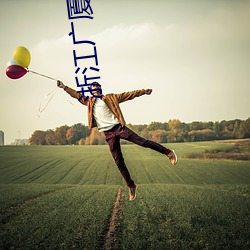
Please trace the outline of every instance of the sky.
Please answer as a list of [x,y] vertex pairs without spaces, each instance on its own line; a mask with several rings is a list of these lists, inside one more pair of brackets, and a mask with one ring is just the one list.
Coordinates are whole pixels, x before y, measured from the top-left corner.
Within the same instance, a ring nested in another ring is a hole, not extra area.
[[[237,119],[246,120],[250,115],[250,1],[239,0],[235,1],[225,0],[125,0],[91,0],[91,7],[93,11],[93,19],[81,18],[73,20],[77,40],[88,40],[96,43],[99,73],[88,70],[88,77],[101,76],[100,83],[105,94],[152,88],[152,93],[121,104],[126,123],[139,124],[149,124],[154,121],[165,122],[176,118],[183,122],[202,121],[217,121]],[[53,129],[66,124],[70,126],[77,123],[87,124],[87,108],[57,87],[55,81],[30,73],[17,80],[9,79],[6,75],[7,64],[12,57],[16,47],[23,46],[29,50],[31,57],[29,69],[62,81],[66,85],[79,91],[74,76],[83,81],[83,74],[75,74],[73,51],[74,49],[78,57],[93,54],[93,46],[89,44],[73,44],[72,36],[68,35],[71,30],[71,21],[68,17],[66,0],[21,0],[2,0],[0,12],[0,30],[1,34],[0,45],[0,128],[5,134],[5,144],[9,144],[15,140],[29,138],[35,130]],[[97,67],[93,58],[78,61],[81,68]]]

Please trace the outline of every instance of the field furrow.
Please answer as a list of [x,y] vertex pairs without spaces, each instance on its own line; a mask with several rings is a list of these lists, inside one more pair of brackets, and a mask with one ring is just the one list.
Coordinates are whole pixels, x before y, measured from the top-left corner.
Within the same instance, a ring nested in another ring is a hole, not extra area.
[[[231,143],[205,142],[189,143],[167,144],[167,147],[172,148],[177,152],[179,161],[176,166],[172,166],[167,157],[151,150],[134,145],[121,145],[126,164],[134,181],[138,186],[137,197],[133,202],[129,201],[128,189],[110,153],[107,145],[101,146],[48,146],[26,147],[0,147],[0,249],[117,249],[121,250],[160,249],[250,249],[250,165],[248,161],[186,159],[185,156],[192,152],[199,153],[207,149],[225,148],[230,147]],[[117,191],[121,185],[123,190],[119,198],[119,212],[114,212],[117,202]],[[110,244],[104,242],[109,228],[114,228],[109,232]],[[118,218],[112,219],[116,213]]]
[[119,234],[119,230],[120,222],[122,211],[122,187],[120,186],[117,193],[116,199],[112,212],[110,216],[109,223],[107,226],[107,231],[105,235],[104,240],[103,249],[107,250],[114,249],[118,240]]
[[250,235],[249,225],[250,221],[249,214],[250,200],[245,197],[237,195],[233,190],[247,188],[248,192],[250,187],[241,186],[208,186],[176,185],[159,184],[155,185],[140,185],[138,191],[138,199],[132,204],[124,199],[123,210],[123,215],[121,223],[122,232],[119,249],[248,249],[250,245],[249,239]]
[[63,248],[67,249],[86,247],[92,249],[100,247],[103,241],[103,234],[114,202],[116,197],[117,186],[105,186],[75,186],[69,189],[63,189],[52,192],[42,196],[26,206],[19,207],[15,213],[4,224],[0,224],[0,249],[15,248],[23,249],[46,248],[52,248],[56,249]]
[[[30,199],[26,200],[21,201],[23,202],[17,203],[16,204],[16,200],[13,200],[11,206],[7,207],[0,211],[0,222],[1,224],[5,224],[7,223],[9,219],[13,218],[18,211],[18,210],[22,209],[26,206],[28,206],[35,202],[37,200],[41,198],[44,198],[45,195],[49,195],[53,192],[55,192],[59,190],[68,188],[72,188],[72,186],[60,186],[58,187],[50,186],[51,190],[45,191],[36,195],[34,191],[32,193],[33,196]],[[19,185],[19,189],[23,189],[23,186]],[[40,191],[40,187],[36,186],[32,186],[39,189]],[[9,191],[10,193],[10,190],[6,190]]]

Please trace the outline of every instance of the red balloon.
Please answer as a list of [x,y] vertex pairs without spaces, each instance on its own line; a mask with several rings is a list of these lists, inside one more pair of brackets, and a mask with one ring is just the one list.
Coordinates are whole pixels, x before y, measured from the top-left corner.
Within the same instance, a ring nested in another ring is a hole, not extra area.
[[23,76],[27,73],[27,70],[24,68],[18,65],[11,65],[9,66],[8,66],[6,70],[6,74],[9,78],[13,79],[17,79],[22,77]]

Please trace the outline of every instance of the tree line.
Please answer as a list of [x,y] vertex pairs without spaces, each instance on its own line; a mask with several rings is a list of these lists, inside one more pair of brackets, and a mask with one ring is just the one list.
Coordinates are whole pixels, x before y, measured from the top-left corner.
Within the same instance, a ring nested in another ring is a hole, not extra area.
[[[172,119],[167,122],[152,122],[148,125],[136,125],[128,124],[127,127],[128,127],[139,135],[146,139],[155,141],[159,143],[176,142],[184,142],[205,141],[216,140],[237,139],[250,138],[250,118],[243,120],[238,119],[226,121],[224,120],[220,122],[206,122],[196,121],[189,123],[182,122],[177,119]],[[96,128],[90,131],[84,124],[79,123],[72,126],[63,125],[54,129],[50,129],[46,131],[38,130],[34,131],[29,140],[30,145],[100,145],[106,143],[105,138],[103,133],[99,133]],[[122,143],[127,143],[126,141],[122,141]]]

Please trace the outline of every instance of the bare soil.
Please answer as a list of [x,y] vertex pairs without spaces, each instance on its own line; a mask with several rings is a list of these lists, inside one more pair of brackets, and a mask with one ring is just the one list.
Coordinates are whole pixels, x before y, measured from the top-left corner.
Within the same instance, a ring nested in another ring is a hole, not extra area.
[[105,250],[112,249],[112,247],[117,240],[118,229],[119,227],[119,222],[122,211],[121,199],[122,195],[122,187],[119,187],[117,194],[116,201],[115,201],[110,220],[106,235],[105,234],[104,244],[104,248]]

